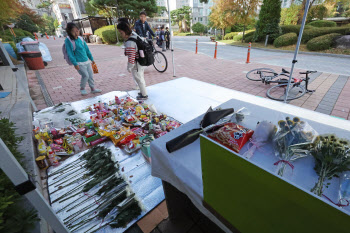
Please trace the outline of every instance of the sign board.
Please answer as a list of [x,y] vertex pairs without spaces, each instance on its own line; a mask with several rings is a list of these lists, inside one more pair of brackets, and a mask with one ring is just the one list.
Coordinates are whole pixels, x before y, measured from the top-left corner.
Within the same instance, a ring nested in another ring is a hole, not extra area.
[[59,6],[60,9],[70,9],[71,8],[70,4],[66,4],[60,3]]

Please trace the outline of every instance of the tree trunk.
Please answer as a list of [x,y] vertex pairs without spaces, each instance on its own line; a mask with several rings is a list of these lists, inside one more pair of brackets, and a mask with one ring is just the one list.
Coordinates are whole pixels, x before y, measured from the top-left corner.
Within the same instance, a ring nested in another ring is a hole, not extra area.
[[298,14],[298,17],[297,24],[301,24],[303,19],[304,11],[305,13],[306,3],[308,1],[304,0],[303,0],[301,9]]
[[243,33],[242,40],[242,44],[244,41],[245,31],[246,25],[244,24]]

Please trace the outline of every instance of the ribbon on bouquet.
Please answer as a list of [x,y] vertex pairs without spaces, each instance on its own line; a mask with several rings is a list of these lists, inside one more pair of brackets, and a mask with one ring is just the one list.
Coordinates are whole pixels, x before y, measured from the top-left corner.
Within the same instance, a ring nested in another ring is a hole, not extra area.
[[223,118],[233,113],[234,109],[232,108],[220,110],[215,110],[215,111],[210,107],[206,114],[204,116],[200,124],[200,128],[193,129],[171,140],[166,143],[166,147],[169,153],[171,153],[184,147],[192,143],[198,139],[200,134],[209,130],[215,127],[218,122]]
[[280,160],[276,162],[275,161],[274,165],[278,165],[280,163],[285,163],[291,167],[293,171],[294,169],[294,165],[289,162],[290,161],[284,160]]
[[[321,195],[324,197],[329,201],[335,205],[339,207],[346,207],[350,205],[349,201],[345,199],[341,199],[339,201],[338,203],[333,202],[330,198],[323,194]],[[348,203],[346,205],[342,204],[340,204],[340,201],[343,200],[344,200]]]

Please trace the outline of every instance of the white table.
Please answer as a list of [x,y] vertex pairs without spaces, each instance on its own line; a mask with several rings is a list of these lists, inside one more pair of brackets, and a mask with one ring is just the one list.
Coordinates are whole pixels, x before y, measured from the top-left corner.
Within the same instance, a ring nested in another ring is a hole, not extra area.
[[[349,137],[350,125],[350,121],[348,121],[298,107],[236,91],[194,80],[186,78],[180,78],[175,80],[148,87],[149,97],[149,101],[157,106],[161,106],[158,110],[164,112],[186,124],[158,139],[151,144],[152,163],[152,175],[158,177],[174,186],[180,191],[186,194],[197,208],[210,219],[226,232],[231,232],[202,205],[203,196],[203,190],[200,149],[199,140],[184,148],[169,154],[166,149],[165,144],[170,140],[194,128],[198,128],[202,116],[210,106],[216,107],[229,100],[232,100],[219,107],[228,108],[233,106],[236,110],[242,107],[247,107],[251,112],[251,119],[247,122],[245,126],[254,129],[257,121],[266,120],[276,122],[284,116],[291,116],[296,115],[300,116],[314,127],[320,134],[329,133],[329,127],[333,127],[331,133],[335,133],[339,137]],[[308,166],[312,174],[312,158],[306,158],[301,164]],[[297,177],[294,179],[302,179],[302,177]]]

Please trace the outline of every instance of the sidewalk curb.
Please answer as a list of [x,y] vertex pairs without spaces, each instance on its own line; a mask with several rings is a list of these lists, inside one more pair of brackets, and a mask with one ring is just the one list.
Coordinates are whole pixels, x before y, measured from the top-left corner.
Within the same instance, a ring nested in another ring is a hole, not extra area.
[[[338,57],[339,58],[350,58],[350,55],[334,54],[323,53],[311,52],[307,52],[299,51],[299,54],[313,55],[318,56]],[[254,49],[273,52],[290,53],[294,53],[295,51],[284,50],[276,49],[260,48],[252,47],[252,49]],[[217,42],[220,43],[222,45],[232,46],[237,47],[248,48],[248,46],[236,45],[228,44],[221,42]]]

